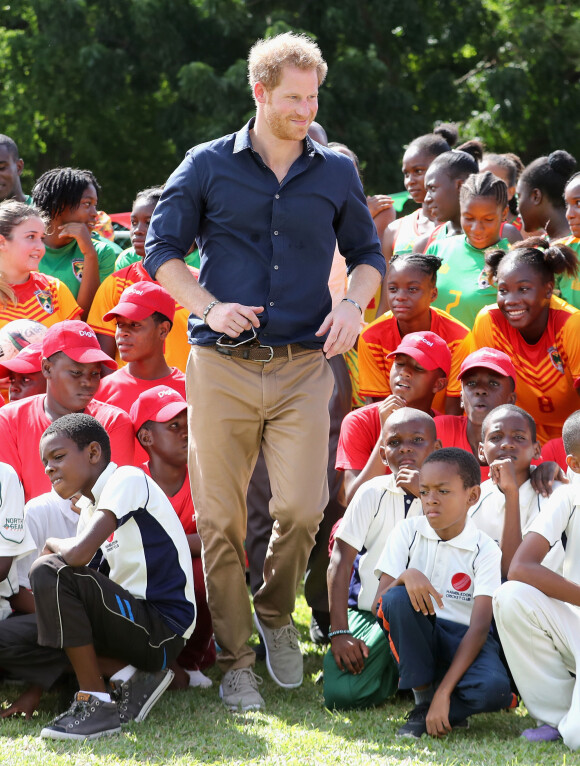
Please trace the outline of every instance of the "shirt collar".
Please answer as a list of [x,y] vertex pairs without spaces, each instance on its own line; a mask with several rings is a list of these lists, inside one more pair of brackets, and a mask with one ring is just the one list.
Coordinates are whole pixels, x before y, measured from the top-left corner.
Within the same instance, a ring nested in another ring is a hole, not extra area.
[[92,491],[94,502],[85,496],[81,496],[77,504],[77,505],[82,511],[97,507],[103,490],[109,479],[116,470],[118,465],[111,461],[98,478],[93,487]]
[[[237,132],[234,144],[233,153],[235,154],[247,149],[253,149],[250,136],[250,131],[253,127],[255,122],[255,117],[252,117],[244,127]],[[305,140],[303,154],[305,153],[312,157],[316,154],[324,157],[324,154],[320,145],[311,139],[307,133]]]
[[[465,526],[461,533],[457,536],[449,540],[445,541],[447,544],[460,549],[475,550],[477,546],[479,538],[479,532],[474,522],[469,515],[467,516]],[[422,517],[418,527],[419,533],[424,537],[431,540],[442,541],[438,534],[431,527],[426,517]]]
[[[393,473],[386,475],[385,487],[391,492],[395,494],[406,495],[410,495],[413,493],[408,493],[401,487],[397,486],[395,476]],[[419,498],[414,497],[418,500]]]

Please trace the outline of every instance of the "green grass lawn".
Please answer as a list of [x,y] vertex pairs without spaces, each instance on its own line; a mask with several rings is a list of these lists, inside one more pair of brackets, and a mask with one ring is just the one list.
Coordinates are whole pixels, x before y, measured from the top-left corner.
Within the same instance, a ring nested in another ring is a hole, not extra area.
[[[288,692],[277,687],[269,678],[264,663],[257,663],[257,672],[265,678],[261,689],[267,705],[266,711],[232,715],[225,710],[218,697],[219,673],[216,668],[209,671],[215,685],[207,690],[166,693],[143,724],[131,724],[118,736],[83,745],[76,743],[53,743],[39,738],[41,727],[64,708],[60,693],[46,695],[38,715],[30,722],[15,720],[0,721],[0,766],[52,765],[73,766],[151,765],[220,764],[268,764],[352,766],[372,764],[435,764],[443,766],[502,766],[512,764],[580,765],[580,753],[571,753],[562,743],[533,746],[518,738],[521,730],[534,724],[524,709],[473,717],[468,731],[461,730],[442,741],[424,738],[418,741],[398,740],[394,735],[411,703],[407,697],[373,710],[333,714],[323,708],[321,684],[316,682],[322,665],[322,651],[307,640],[309,612],[301,596],[295,619],[302,635],[305,660],[305,679],[302,688]],[[4,686],[2,700],[13,700],[20,691],[16,686]]]

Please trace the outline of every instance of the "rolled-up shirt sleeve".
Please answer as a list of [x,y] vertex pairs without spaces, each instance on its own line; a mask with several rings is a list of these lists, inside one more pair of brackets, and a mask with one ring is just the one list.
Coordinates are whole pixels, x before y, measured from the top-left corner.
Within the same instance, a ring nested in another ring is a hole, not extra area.
[[335,223],[335,229],[339,251],[345,257],[348,275],[359,265],[366,264],[376,268],[384,278],[386,266],[377,232],[367,204],[365,195],[358,175],[353,164],[351,179],[344,202]]
[[163,193],[154,211],[147,234],[144,266],[154,280],[157,271],[162,264],[176,258],[183,260],[190,249],[198,233],[203,206],[201,191],[201,181],[193,154],[189,152],[183,161],[169,178]]

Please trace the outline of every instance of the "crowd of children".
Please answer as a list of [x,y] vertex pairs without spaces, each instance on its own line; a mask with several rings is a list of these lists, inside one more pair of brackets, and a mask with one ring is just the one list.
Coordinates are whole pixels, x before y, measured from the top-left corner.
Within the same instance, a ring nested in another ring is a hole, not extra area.
[[[399,689],[412,689],[415,705],[397,734],[443,736],[478,713],[513,707],[519,695],[539,726],[523,733],[531,741],[558,740],[578,749],[580,582],[574,475],[580,474],[580,327],[580,179],[573,156],[558,150],[525,166],[515,154],[486,154],[477,140],[454,149],[458,131],[448,124],[410,142],[402,159],[405,186],[418,209],[394,221],[388,197],[369,198],[388,266],[373,321],[361,327],[357,353],[346,359],[353,389],[365,404],[338,416],[334,500],[342,518],[317,541],[317,569],[328,546],[327,607],[316,610],[316,639],[329,645],[323,664],[323,700],[330,709],[380,705]],[[20,187],[21,160],[14,140],[0,134],[0,151],[13,178],[0,205],[0,329],[17,319],[41,323],[41,333],[15,355],[0,357],[0,379],[7,404],[0,408],[0,665],[5,677],[22,679],[30,686],[0,715],[33,714],[43,693],[64,674],[75,673],[79,689],[70,708],[42,730],[42,737],[88,739],[117,732],[124,723],[143,720],[165,689],[212,686],[204,671],[217,660],[187,461],[188,439],[184,373],[188,358],[187,313],[143,267],[147,229],[162,187],[139,191],[131,213],[131,246],[124,251],[97,232],[100,187],[92,171],[58,167],[39,176],[29,198]],[[342,298],[347,275],[338,252],[331,287]],[[196,276],[200,258],[194,241],[186,261]],[[347,146],[332,147],[359,162]],[[261,523],[260,537],[269,538],[268,524]]]

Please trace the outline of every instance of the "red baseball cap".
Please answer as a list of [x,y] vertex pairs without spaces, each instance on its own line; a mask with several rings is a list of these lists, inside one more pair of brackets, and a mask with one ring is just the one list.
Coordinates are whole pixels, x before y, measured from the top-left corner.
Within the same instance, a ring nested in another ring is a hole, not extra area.
[[4,361],[0,366],[0,377],[7,377],[11,371],[23,374],[37,373],[41,371],[42,363],[42,343],[33,343],[21,349],[17,355],[10,359]]
[[60,351],[64,352],[70,359],[79,363],[93,363],[100,362],[112,369],[117,369],[118,364],[101,349],[95,333],[89,325],[79,320],[65,320],[50,327],[43,339],[42,346],[43,357],[47,358]]
[[446,376],[449,375],[451,367],[451,354],[446,342],[441,337],[434,333],[429,331],[417,332],[406,334],[397,348],[392,352],[388,354],[386,358],[391,358],[399,354],[406,354],[412,358],[427,370],[435,370],[439,368],[443,370]]
[[129,415],[136,433],[146,421],[151,421],[161,423],[167,422],[182,412],[187,409],[187,402],[177,391],[161,384],[141,393],[131,407]]
[[160,285],[154,282],[140,281],[131,285],[124,290],[117,305],[103,317],[103,321],[109,321],[119,316],[140,321],[150,316],[155,312],[159,312],[173,322],[175,311],[175,301],[167,291]]
[[468,355],[462,363],[458,377],[459,381],[470,370],[477,368],[485,368],[493,371],[503,376],[512,378],[515,386],[516,382],[516,370],[509,356],[505,353],[499,350],[488,347],[483,347]]

